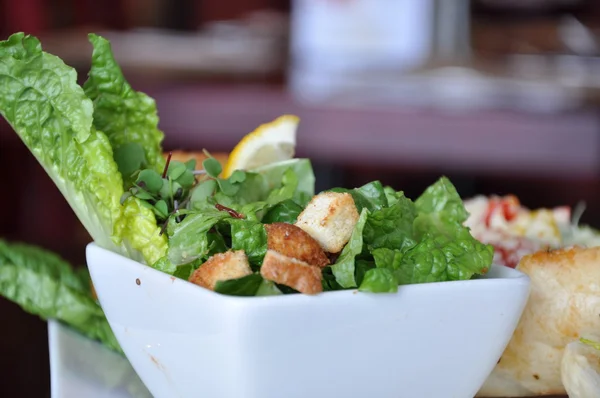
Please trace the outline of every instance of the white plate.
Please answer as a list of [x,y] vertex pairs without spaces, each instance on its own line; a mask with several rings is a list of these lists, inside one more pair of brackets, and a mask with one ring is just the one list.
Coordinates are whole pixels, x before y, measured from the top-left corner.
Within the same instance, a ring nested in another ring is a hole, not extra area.
[[148,391],[131,366],[127,359],[105,348],[101,344],[86,338],[62,324],[55,321],[48,321],[48,330],[51,376],[51,398],[58,398],[151,398],[152,396]]

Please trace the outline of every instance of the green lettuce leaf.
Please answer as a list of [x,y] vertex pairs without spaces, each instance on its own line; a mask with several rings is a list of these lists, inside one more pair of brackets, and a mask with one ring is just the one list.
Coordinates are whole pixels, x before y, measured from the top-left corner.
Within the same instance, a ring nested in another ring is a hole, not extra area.
[[255,273],[239,278],[222,281],[218,281],[215,286],[215,292],[223,294],[238,296],[255,296],[262,285],[263,279],[259,273]]
[[142,205],[139,199],[132,197],[128,197],[123,204],[121,217],[115,223],[114,238],[118,244],[123,244],[132,248],[128,251],[130,258],[143,263],[149,264],[153,264],[166,254],[168,248],[168,244],[166,236],[161,234],[161,229],[156,223],[156,219],[154,213],[148,208]]
[[454,186],[447,177],[442,177],[426,189],[419,198],[415,201],[415,207],[419,213],[428,214],[443,214],[445,219],[455,221],[462,223],[466,221],[468,217],[468,213],[465,208],[461,198]]
[[222,294],[238,296],[270,296],[283,294],[273,281],[264,280],[259,273],[255,273],[239,278],[223,281],[218,281],[215,286],[215,291]]
[[403,255],[402,262],[396,274],[400,284],[406,284],[470,279],[473,275],[487,273],[493,259],[493,246],[485,245],[473,238],[466,229],[454,238],[449,238],[444,235],[426,235],[418,244]]
[[388,200],[383,186],[380,181],[373,181],[360,187],[351,189],[339,188],[332,189],[329,191],[345,193],[346,192],[351,194],[353,198],[358,211],[361,212],[363,208],[367,208],[372,213],[388,206]]
[[[395,249],[383,248],[379,248],[372,251],[372,254],[377,268],[384,268],[388,269],[396,274],[398,274],[400,268],[403,264],[403,259],[406,249],[404,251]],[[398,275],[396,275],[396,279],[398,279]]]
[[393,272],[386,268],[374,268],[367,271],[361,284],[360,283],[359,291],[376,293],[396,293],[398,290],[398,282]]
[[297,184],[291,199],[298,204],[304,207],[314,195],[315,177],[310,160],[301,158],[296,158],[271,164],[252,170],[252,172],[260,174],[264,180],[262,187],[265,191],[262,195],[267,197],[272,190],[279,188],[283,185],[286,172],[290,169],[294,172],[296,178]]
[[357,258],[355,261],[355,278],[357,286],[361,285],[367,272],[371,269],[375,268],[374,261]]
[[102,310],[92,296],[90,287],[89,276],[85,267],[78,271],[60,257],[53,253],[35,246],[18,243],[10,243],[0,239],[0,295],[17,304],[25,311],[46,320],[51,319],[59,320],[88,337],[101,342],[109,348],[122,354],[122,351],[106,319]]
[[231,226],[232,250],[244,250],[250,264],[254,269],[258,269],[261,265],[267,250],[267,234],[263,223],[242,219],[227,219]]
[[111,238],[114,224],[121,215],[120,197],[122,193],[122,180],[113,158],[112,149],[106,136],[92,127],[93,104],[77,84],[75,70],[67,66],[58,58],[42,51],[40,43],[36,38],[19,33],[13,35],[6,41],[0,42],[0,112],[17,133],[51,178],[95,242],[100,246],[114,251],[125,252],[115,244]]
[[335,276],[337,283],[344,288],[352,288],[357,286],[355,275],[355,258],[363,251],[363,229],[367,220],[369,213],[368,209],[363,208],[358,221],[355,226],[350,239],[342,251],[335,264],[331,266],[332,271]]
[[[143,168],[154,168],[161,171],[164,166],[161,143],[164,137],[163,133],[158,127],[158,118],[155,100],[143,93],[134,91],[125,78],[120,67],[114,57],[109,41],[104,38],[90,33],[89,39],[93,46],[92,63],[88,79],[83,86],[85,93],[94,103],[93,123],[96,129],[103,131],[111,142],[119,168],[123,175],[125,188],[130,187],[132,180],[132,172]],[[141,164],[126,164],[133,159],[143,160]],[[143,156],[139,157],[140,149]]]
[[256,292],[255,296],[267,296],[280,295],[284,294],[282,292],[273,281],[263,280],[261,284]]
[[[310,200],[314,194],[314,174],[309,159],[292,159],[290,160],[276,163],[259,168],[253,171],[244,171],[238,170],[227,179],[209,180],[198,184],[192,191],[191,208],[200,211],[213,208],[217,203],[230,208],[242,214],[250,220],[261,221],[270,211],[281,203],[287,203],[276,212],[300,208]],[[277,213],[271,213],[270,217],[274,217]]]
[[396,202],[389,207],[385,207],[371,213],[366,222],[364,229],[364,243],[371,249],[376,249],[382,247],[393,249],[399,249],[412,246],[416,243],[413,237],[413,225],[417,212],[414,203],[402,194],[397,197]]
[[[93,46],[92,65],[88,79],[84,85],[84,93],[94,102],[93,124],[95,128],[104,132],[110,141],[119,170],[122,174],[124,187],[128,188],[133,182],[132,172],[145,167],[162,170],[164,164],[161,143],[165,135],[158,129],[158,119],[155,101],[143,93],[134,91],[125,79],[119,66],[114,58],[110,44],[106,39],[91,33],[89,39]],[[124,238],[127,245],[131,247],[130,253],[141,252],[141,258],[132,258],[152,265],[167,251],[167,239],[160,235],[160,228],[157,224],[155,215],[151,210],[143,206],[138,198],[130,197],[124,204],[123,215],[115,226],[114,237],[119,245]],[[128,164],[124,163],[141,157],[135,155],[141,151],[142,162]]]
[[[93,104],[76,81],[76,72],[53,55],[43,52],[37,38],[19,33],[0,43],[0,113],[10,124],[52,179],[92,238],[99,246],[150,264],[161,250],[166,250],[166,239],[152,235],[148,215],[143,209],[136,215],[132,215],[132,209],[121,206],[120,201],[123,191],[123,182],[113,155],[111,144],[105,134],[93,127]],[[123,217],[131,219],[137,217],[141,218],[139,232],[135,227],[123,228]],[[145,242],[148,238],[157,246],[152,247]]]
[[272,207],[268,210],[264,216],[261,221],[266,224],[280,222],[290,223],[294,223],[297,219],[298,215],[303,211],[303,208],[292,200],[290,198],[289,200],[285,200]]
[[389,186],[385,186],[384,189],[384,193],[386,197],[389,206],[391,206],[395,204],[400,197],[404,196],[404,193],[395,191],[393,188]]
[[[470,279],[473,275],[487,273],[493,258],[493,248],[478,241],[472,237],[468,228],[462,225],[468,215],[461,199],[456,190],[449,180],[444,177],[429,187],[415,202],[411,209],[407,198],[398,195],[398,201],[391,207],[380,211],[368,219],[365,229],[365,242],[369,242],[377,268],[387,269],[401,285],[406,284]],[[390,211],[393,207],[404,206],[404,210]]]
[[171,218],[167,232],[169,236],[168,260],[176,266],[186,264],[203,257],[207,255],[211,249],[209,240],[208,233],[219,221],[232,217],[226,212],[212,209],[199,212],[192,212],[191,210],[181,222],[177,222],[175,217]]

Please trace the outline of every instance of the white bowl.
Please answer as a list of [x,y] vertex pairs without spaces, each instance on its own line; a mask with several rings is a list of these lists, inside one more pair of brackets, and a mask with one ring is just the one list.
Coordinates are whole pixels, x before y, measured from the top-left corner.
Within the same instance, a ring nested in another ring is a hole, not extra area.
[[472,398],[495,366],[515,329],[529,295],[529,278],[517,270],[495,265],[486,277],[474,280],[401,286],[396,294],[370,294],[352,290],[324,293],[316,296],[296,295],[261,297],[236,297],[221,295],[168,275],[92,244],[87,247],[87,262],[96,291],[113,331],[136,372],[156,398],[192,397],[279,398],[361,397],[394,398]]

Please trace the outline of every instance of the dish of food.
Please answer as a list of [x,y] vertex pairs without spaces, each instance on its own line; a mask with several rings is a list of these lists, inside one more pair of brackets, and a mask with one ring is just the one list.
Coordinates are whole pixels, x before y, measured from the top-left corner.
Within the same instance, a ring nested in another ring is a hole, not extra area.
[[[327,398],[333,396],[356,397],[447,397],[449,392],[456,397],[473,397],[495,365],[518,322],[529,292],[529,279],[523,274],[507,267],[497,266],[478,279],[404,285],[394,293],[361,292],[355,289],[331,291],[320,294],[287,294],[268,297],[243,297],[221,294],[169,275],[91,243],[86,250],[87,264],[107,320],[131,364],[155,397],[194,397],[201,393],[207,396],[260,398],[305,397]],[[430,382],[431,373],[436,375],[435,383]]]

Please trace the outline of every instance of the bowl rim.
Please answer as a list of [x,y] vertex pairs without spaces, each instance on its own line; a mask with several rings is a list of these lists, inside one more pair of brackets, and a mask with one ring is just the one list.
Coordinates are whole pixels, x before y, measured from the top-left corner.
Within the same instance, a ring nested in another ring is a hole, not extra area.
[[[183,289],[182,294],[189,295],[194,295],[200,299],[218,300],[234,304],[260,303],[264,304],[270,303],[296,301],[300,302],[321,301],[329,299],[333,300],[343,297],[396,297],[413,292],[417,292],[421,290],[442,289],[456,291],[475,285],[503,285],[507,287],[523,286],[528,288],[530,284],[530,279],[528,275],[518,270],[499,264],[493,264],[489,273],[481,277],[465,280],[435,282],[401,285],[396,293],[380,293],[362,292],[356,288],[333,291],[326,291],[315,295],[301,294],[287,294],[267,296],[236,296],[219,293],[202,287],[183,279],[179,278],[127,257],[121,254],[102,247],[94,242],[86,244],[86,266],[90,272],[90,276],[94,284],[94,272],[90,269],[89,260],[91,253],[95,252],[114,257],[126,264],[154,277],[170,281],[170,285],[178,284],[177,289]],[[499,274],[490,277],[491,272]]]

